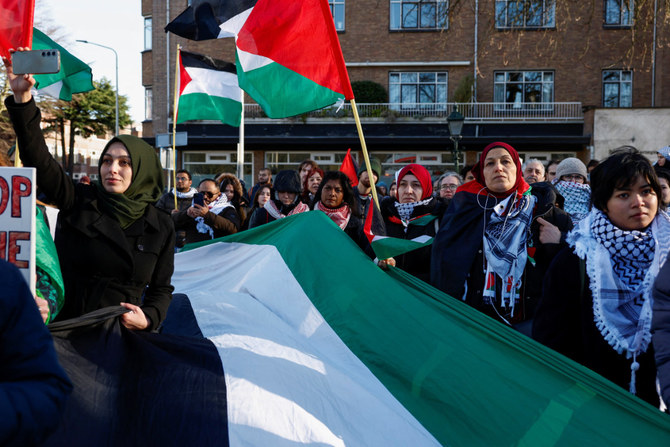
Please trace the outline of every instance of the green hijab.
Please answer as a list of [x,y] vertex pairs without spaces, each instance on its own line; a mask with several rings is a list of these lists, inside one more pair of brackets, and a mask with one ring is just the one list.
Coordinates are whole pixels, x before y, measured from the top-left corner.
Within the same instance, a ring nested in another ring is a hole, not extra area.
[[[163,189],[162,168],[155,150],[140,138],[129,135],[118,135],[110,140],[105,147],[98,162],[98,170],[99,178],[96,183],[102,208],[104,212],[116,218],[124,229],[144,215],[147,206],[154,203],[160,198]],[[111,193],[106,191],[102,184],[102,178],[100,174],[100,169],[103,157],[113,142],[121,142],[129,152],[132,165],[132,180],[128,189],[123,193]]]

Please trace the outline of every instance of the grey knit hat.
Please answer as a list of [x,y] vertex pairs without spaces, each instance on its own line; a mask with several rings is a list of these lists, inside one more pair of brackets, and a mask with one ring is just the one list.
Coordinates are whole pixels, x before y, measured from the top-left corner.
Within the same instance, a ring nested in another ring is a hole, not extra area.
[[561,161],[558,165],[556,171],[556,179],[560,180],[563,175],[578,174],[584,177],[585,182],[588,178],[587,171],[586,167],[582,161],[577,158],[573,157],[569,157]]

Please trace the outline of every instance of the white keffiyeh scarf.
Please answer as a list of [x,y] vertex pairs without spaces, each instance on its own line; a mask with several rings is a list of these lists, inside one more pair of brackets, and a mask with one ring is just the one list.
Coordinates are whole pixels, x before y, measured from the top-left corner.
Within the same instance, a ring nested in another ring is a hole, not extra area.
[[172,193],[177,196],[178,199],[192,199],[195,193],[198,192],[196,188],[191,187],[187,192],[184,193],[177,191],[174,187]]
[[[216,200],[207,205],[210,212],[218,215],[221,211],[227,207],[232,207],[233,205],[228,202],[226,195],[222,193]],[[199,233],[208,233],[213,240],[214,236],[214,232],[212,228],[204,222],[204,217],[200,216],[195,219],[197,223],[196,227]]]
[[655,279],[667,256],[670,245],[670,217],[663,211],[659,211],[651,225],[645,231],[624,231],[613,225],[606,215],[594,208],[567,237],[567,241],[579,257],[586,260],[586,271],[589,277],[593,303],[594,321],[601,334],[611,347],[620,354],[625,354],[627,359],[632,357],[630,391],[635,394],[635,372],[639,367],[635,356],[646,351],[651,339],[652,296],[651,291]]
[[421,201],[415,202],[405,203],[395,202],[394,204],[398,212],[399,217],[405,228],[406,233],[410,219],[415,207],[429,204],[433,197],[429,197]]

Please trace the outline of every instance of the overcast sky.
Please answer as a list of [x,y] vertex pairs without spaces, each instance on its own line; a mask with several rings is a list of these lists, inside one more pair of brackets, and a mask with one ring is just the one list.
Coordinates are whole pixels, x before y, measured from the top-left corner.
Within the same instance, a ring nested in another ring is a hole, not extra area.
[[[114,48],[118,54],[119,62],[119,93],[128,97],[131,116],[134,122],[140,123],[144,118],[144,89],[141,84],[141,52],[143,48],[143,19],[141,15],[141,0],[36,0],[35,13],[35,25],[77,57],[91,66],[95,81],[105,77],[115,84],[115,60],[113,51],[95,46],[75,42],[79,39],[86,40]],[[49,32],[48,27],[58,27],[58,35]]]

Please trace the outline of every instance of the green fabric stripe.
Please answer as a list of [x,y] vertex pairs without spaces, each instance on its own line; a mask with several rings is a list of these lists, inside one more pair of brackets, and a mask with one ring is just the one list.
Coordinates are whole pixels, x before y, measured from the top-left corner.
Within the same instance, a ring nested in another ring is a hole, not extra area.
[[222,97],[208,95],[204,93],[193,93],[180,96],[178,106],[178,114],[177,123],[181,123],[192,120],[218,120],[224,123],[232,126],[239,127],[241,120],[242,107],[241,102]]
[[424,247],[432,244],[434,238],[432,238],[424,243],[414,242],[416,241],[390,237],[374,240],[371,244],[373,249],[378,259],[385,259],[396,256]]
[[[347,236],[322,213],[309,212],[290,217],[220,239],[224,241],[274,245],[316,307],[336,333],[408,410],[444,445],[554,445],[559,446],[592,445],[624,446],[641,444],[662,445],[670,444],[670,418],[598,375],[397,269],[386,273],[374,265]],[[309,240],[310,251],[301,250]]]
[[63,84],[58,98],[67,101],[72,101],[72,94],[90,91],[95,88],[92,82],[92,72],[90,67],[82,61],[71,54],[39,30],[35,28],[33,30],[33,49],[57,49],[60,51],[61,63],[61,69],[58,73],[50,74],[34,75],[36,82],[36,88],[41,89],[58,82],[62,80]]
[[244,73],[239,60],[236,61],[239,85],[245,91],[260,105],[269,118],[281,118],[293,116],[319,109],[331,105],[344,96],[318,84],[291,70],[277,63],[273,63]]
[[[37,206],[36,211],[36,266],[42,270],[50,277],[52,286],[57,290],[57,307],[58,311],[62,308],[64,300],[64,285],[57,252],[55,245],[41,209]],[[49,317],[54,318],[57,314],[57,312]]]

